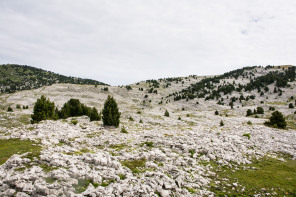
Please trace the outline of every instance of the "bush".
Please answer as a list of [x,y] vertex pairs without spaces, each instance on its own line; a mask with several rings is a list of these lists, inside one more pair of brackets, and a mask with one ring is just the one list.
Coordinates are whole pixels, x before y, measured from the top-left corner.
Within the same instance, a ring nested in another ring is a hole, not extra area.
[[129,120],[130,121],[134,121],[134,120],[130,115]]
[[257,114],[264,114],[264,109],[261,107],[257,107]]
[[83,104],[77,99],[71,99],[66,103],[65,103],[59,112],[56,108],[56,110],[59,116],[59,118],[64,119],[68,118],[69,117],[83,116],[84,115],[88,116],[90,119],[90,121],[97,121],[101,120],[101,114],[99,114],[97,109],[95,107],[91,108]]
[[224,123],[222,119],[220,122],[220,126],[224,126]]
[[294,108],[294,107],[293,103],[290,103],[289,106],[289,108]]
[[139,123],[143,123],[142,119],[140,119]]
[[16,106],[17,109],[21,109],[21,107],[19,104],[17,105]]
[[77,125],[78,121],[76,119],[72,119],[71,122],[73,125]]
[[124,126],[121,128],[121,133],[126,133],[127,134],[128,133]]
[[219,115],[219,113],[216,109],[215,114],[215,115]]
[[252,125],[252,122],[250,121],[247,122],[248,125]]
[[106,126],[113,126],[118,127],[120,122],[120,112],[119,112],[117,104],[114,98],[109,95],[107,99],[104,104],[104,107],[102,111],[103,117],[103,124]]
[[90,121],[100,121],[101,119],[101,113],[98,113],[98,110],[94,107],[93,107],[90,114]]
[[58,119],[58,114],[55,113],[55,106],[54,102],[50,102],[49,98],[48,100],[43,94],[40,99],[37,99],[37,101],[34,106],[33,115],[31,115],[32,120],[31,121],[32,124],[35,123],[39,122],[43,120],[49,120],[47,119],[54,120]]
[[247,115],[245,116],[249,116],[253,115],[253,113],[251,109],[248,109],[247,111]]
[[169,113],[166,109],[164,116],[169,117]]
[[275,107],[271,106],[269,108],[270,111],[274,111],[275,109]]
[[13,109],[9,106],[7,110],[9,112],[13,112]]
[[287,124],[284,117],[282,113],[278,111],[274,111],[276,112],[273,112],[271,117],[270,117],[268,122],[265,122],[266,125],[275,127],[285,129]]

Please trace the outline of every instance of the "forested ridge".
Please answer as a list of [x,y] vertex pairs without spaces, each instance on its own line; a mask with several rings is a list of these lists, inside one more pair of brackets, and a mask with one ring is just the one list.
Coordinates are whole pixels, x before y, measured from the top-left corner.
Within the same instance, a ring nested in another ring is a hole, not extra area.
[[71,77],[58,74],[53,72],[47,71],[37,68],[25,65],[7,64],[3,65],[0,65],[0,94],[5,92],[10,93],[21,90],[27,90],[39,88],[43,86],[47,86],[56,83],[82,84],[87,85],[107,85],[105,83],[90,79],[84,79],[75,77]]

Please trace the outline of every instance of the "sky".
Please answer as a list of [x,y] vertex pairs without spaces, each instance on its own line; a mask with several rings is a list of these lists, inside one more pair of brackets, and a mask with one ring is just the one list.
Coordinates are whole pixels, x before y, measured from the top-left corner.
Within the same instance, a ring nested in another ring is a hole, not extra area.
[[263,65],[296,65],[296,0],[123,0],[11,0],[0,0],[0,64],[10,63],[33,66],[65,75],[94,79],[112,85],[126,85],[149,79],[195,75],[214,75],[219,74],[247,66]]

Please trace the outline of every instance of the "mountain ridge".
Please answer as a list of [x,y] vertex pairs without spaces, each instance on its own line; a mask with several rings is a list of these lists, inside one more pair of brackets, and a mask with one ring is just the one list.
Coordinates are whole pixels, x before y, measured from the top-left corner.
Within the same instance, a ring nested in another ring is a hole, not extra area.
[[45,86],[51,85],[55,83],[64,83],[77,84],[98,85],[109,85],[102,82],[90,79],[85,79],[76,77],[66,76],[49,71],[34,67],[25,65],[11,64],[2,64],[0,67],[0,93],[11,93],[20,90],[27,90],[39,88]]

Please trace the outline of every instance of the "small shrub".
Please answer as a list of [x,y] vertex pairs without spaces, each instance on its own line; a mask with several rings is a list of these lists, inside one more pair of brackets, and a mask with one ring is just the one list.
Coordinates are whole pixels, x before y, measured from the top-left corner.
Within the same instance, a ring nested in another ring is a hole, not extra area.
[[215,114],[215,115],[219,115],[219,113],[216,109]]
[[224,126],[224,123],[222,119],[220,122],[220,126]]
[[26,107],[27,106],[23,105],[23,109],[26,109]]
[[[181,117],[178,117],[178,120],[181,120]],[[296,112],[296,111],[295,110],[295,112]]]
[[190,117],[190,114],[187,114],[186,117]]
[[294,108],[294,107],[293,103],[290,103],[289,106],[290,110],[292,108]]
[[253,113],[251,109],[248,109],[247,111],[247,115],[245,116],[249,116],[253,115]]
[[124,126],[121,128],[121,133],[126,133],[127,135],[128,132]]
[[270,116],[269,121],[264,123],[265,125],[269,126],[273,126],[273,127],[285,129],[287,124],[284,117],[282,113],[278,111],[274,111],[276,112],[273,112],[271,118]]
[[271,106],[269,108],[270,111],[274,111],[275,109],[275,107]]
[[193,158],[194,153],[195,155],[195,150],[194,149],[190,149],[189,151],[191,159],[192,158]]
[[119,174],[120,180],[125,180],[126,178],[127,177],[123,174]]
[[71,122],[72,124],[77,125],[78,121],[76,119],[72,119]]
[[169,117],[169,113],[166,109],[164,116]]
[[248,125],[252,125],[252,122],[250,121],[247,122]]
[[264,109],[261,107],[257,107],[257,114],[264,114]]
[[13,112],[13,109],[9,106],[7,110],[9,112]]
[[142,119],[140,119],[139,123],[143,123]]
[[242,135],[246,137],[249,139],[251,138],[251,137],[250,133],[246,133]]
[[18,103],[18,105],[16,105],[16,109],[21,109],[21,107]]
[[143,143],[145,144],[145,145],[149,147],[153,147],[153,142],[149,141],[151,142],[147,141]]
[[134,120],[130,115],[129,120],[130,121],[134,121]]

